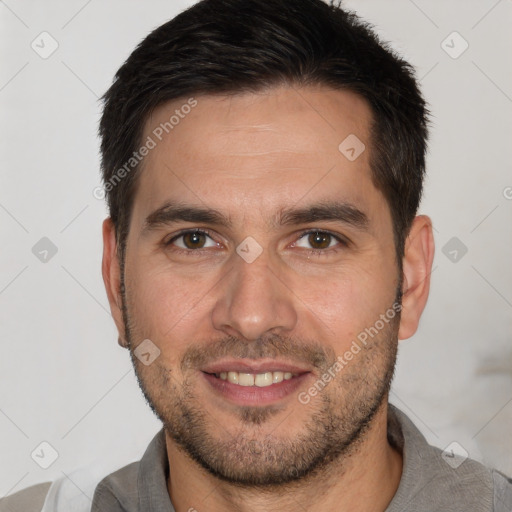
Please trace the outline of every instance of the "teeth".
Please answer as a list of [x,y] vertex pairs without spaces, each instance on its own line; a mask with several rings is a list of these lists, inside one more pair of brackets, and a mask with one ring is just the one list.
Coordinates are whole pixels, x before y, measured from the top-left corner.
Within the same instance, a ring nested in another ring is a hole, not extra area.
[[254,381],[255,379],[253,374],[241,373],[239,373],[238,378],[238,384],[241,386],[252,386],[254,385]]
[[273,372],[273,383],[278,383],[283,381],[284,379],[284,373],[282,372]]
[[229,372],[220,372],[220,374],[216,374],[216,376],[223,380],[226,380],[231,383],[243,386],[249,386],[266,387],[271,385],[274,383],[279,383],[285,380],[290,380],[292,377],[297,375],[290,372],[274,371],[276,372],[268,372],[260,374],[243,373],[239,372],[231,371]]
[[254,379],[254,384],[259,387],[265,387],[271,385],[273,382],[273,376],[272,372],[266,372],[268,373],[261,374],[257,374]]

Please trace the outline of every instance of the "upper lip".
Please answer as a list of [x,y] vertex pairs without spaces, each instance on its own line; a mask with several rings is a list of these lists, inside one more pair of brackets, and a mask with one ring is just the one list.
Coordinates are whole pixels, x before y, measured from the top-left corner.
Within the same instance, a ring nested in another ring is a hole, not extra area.
[[270,372],[278,372],[276,371],[288,372],[296,374],[302,374],[311,371],[310,369],[285,361],[280,361],[273,359],[262,359],[256,360],[244,359],[226,359],[208,365],[200,369],[204,372],[208,373],[233,372],[260,374]]

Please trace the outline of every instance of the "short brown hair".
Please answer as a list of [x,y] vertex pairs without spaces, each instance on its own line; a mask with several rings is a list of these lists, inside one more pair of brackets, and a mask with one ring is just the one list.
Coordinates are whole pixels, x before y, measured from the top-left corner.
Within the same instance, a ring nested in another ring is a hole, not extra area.
[[333,3],[329,5],[321,0],[202,0],[150,33],[137,47],[118,71],[113,83],[103,97],[104,107],[100,125],[103,183],[111,185],[106,193],[110,215],[115,227],[117,244],[122,265],[140,164],[136,166],[112,187],[112,178],[140,146],[143,127],[150,113],[162,103],[178,98],[202,94],[228,94],[257,91],[277,85],[324,85],[356,92],[368,101],[373,115],[371,130],[371,170],[373,183],[384,194],[391,212],[398,265],[401,271],[405,240],[417,211],[422,193],[428,132],[428,112],[411,66],[380,41],[368,24]]

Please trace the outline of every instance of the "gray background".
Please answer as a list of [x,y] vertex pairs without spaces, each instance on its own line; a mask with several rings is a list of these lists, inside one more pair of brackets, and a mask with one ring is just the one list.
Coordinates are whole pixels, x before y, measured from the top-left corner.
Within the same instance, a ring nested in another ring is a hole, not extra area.
[[[108,87],[115,72],[139,41],[151,30],[194,2],[184,0],[162,1],[0,0],[0,54],[1,152],[0,223],[4,244],[0,253],[0,308],[1,342],[0,373],[0,497],[34,483],[64,476],[85,465],[106,473],[139,458],[160,425],[142,398],[126,351],[119,347],[101,276],[101,221],[107,216],[104,202],[93,197],[93,189],[100,184],[97,131],[100,109],[98,98]],[[444,448],[455,441],[471,456],[512,474],[512,361],[511,338],[512,300],[512,176],[511,169],[512,111],[512,75],[510,65],[512,1],[359,0],[344,3],[376,26],[377,32],[415,66],[434,117],[425,194],[420,212],[432,216],[437,244],[431,295],[417,335],[401,343],[398,366],[391,400],[411,417],[431,443]],[[59,455],[48,469],[43,469],[30,457],[34,450],[50,461],[52,450],[39,444],[46,440]],[[57,50],[45,60],[31,47],[32,41],[39,52],[49,51],[52,44],[45,31],[59,44]],[[49,245],[46,236],[58,251],[44,255]]]

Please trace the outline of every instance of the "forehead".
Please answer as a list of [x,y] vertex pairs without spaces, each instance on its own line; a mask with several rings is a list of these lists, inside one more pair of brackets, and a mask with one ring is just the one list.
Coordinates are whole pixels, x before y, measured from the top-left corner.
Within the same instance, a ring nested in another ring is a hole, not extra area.
[[246,93],[227,96],[206,95],[174,100],[155,109],[144,128],[143,141],[151,139],[155,144],[144,159],[135,197],[133,219],[136,223],[160,205],[173,200],[206,206],[224,211],[228,215],[243,216],[250,221],[252,212],[267,216],[281,208],[302,202],[301,206],[321,200],[342,200],[371,209],[373,201],[383,199],[372,184],[369,165],[370,150],[369,131],[371,120],[371,111],[366,101],[354,92],[315,86],[302,88],[280,87],[257,93]]

